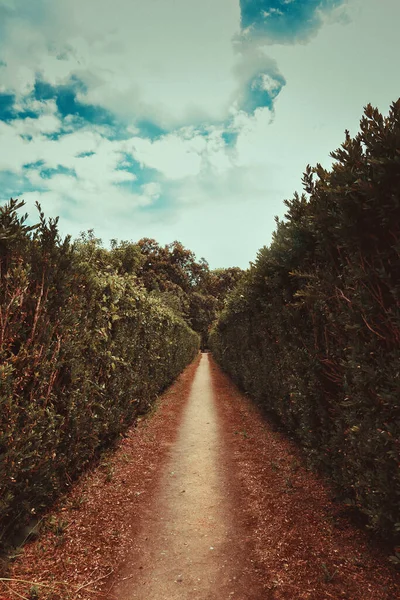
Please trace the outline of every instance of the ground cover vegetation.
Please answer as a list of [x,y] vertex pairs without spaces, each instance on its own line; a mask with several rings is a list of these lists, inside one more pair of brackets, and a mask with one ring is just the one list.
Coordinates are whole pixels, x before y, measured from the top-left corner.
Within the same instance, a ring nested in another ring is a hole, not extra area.
[[201,337],[205,340],[208,328],[241,273],[240,269],[210,271],[206,261],[196,262],[194,254],[177,242],[161,248],[154,240],[142,240],[138,243],[113,241],[107,250],[90,230],[74,242],[60,237],[57,220],[47,220],[41,211],[36,225],[28,225],[27,215],[21,217],[22,201],[12,200],[0,208],[0,544],[5,545],[11,534],[39,514],[98,456],[100,451],[114,441],[196,355]]
[[343,145],[331,155],[334,161],[331,170],[308,166],[303,179],[304,193],[284,202],[288,209],[283,221],[278,220],[271,245],[260,250],[254,263],[235,289],[210,336],[210,345],[216,358],[233,379],[275,416],[303,447],[310,462],[330,477],[343,501],[365,513],[370,527],[392,541],[398,539],[400,528],[400,142],[400,100],[392,104],[387,118],[368,104],[361,122],[359,132],[354,138],[347,132]]

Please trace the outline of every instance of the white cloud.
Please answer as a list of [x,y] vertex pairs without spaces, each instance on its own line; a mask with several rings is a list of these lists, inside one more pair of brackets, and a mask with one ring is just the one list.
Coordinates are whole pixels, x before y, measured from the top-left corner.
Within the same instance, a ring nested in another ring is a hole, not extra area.
[[350,21],[345,25],[338,19],[329,19],[319,34],[308,45],[286,46],[270,46],[265,51],[275,59],[288,83],[277,99],[274,116],[267,109],[257,110],[253,118],[243,112],[233,113],[232,130],[237,130],[239,134],[235,150],[230,159],[232,167],[216,176],[203,176],[185,180],[175,195],[185,208],[172,221],[146,222],[146,229],[154,237],[167,240],[172,227],[174,233],[172,237],[180,239],[197,253],[211,259],[212,265],[235,264],[246,266],[246,262],[254,259],[259,248],[270,241],[271,234],[275,227],[273,216],[277,213],[281,218],[286,210],[282,200],[292,197],[294,190],[301,191],[301,177],[306,165],[320,162],[328,168],[332,162],[328,154],[344,141],[344,129],[349,128],[353,136],[357,133],[364,106],[370,102],[386,114],[391,102],[399,97],[399,70],[397,57],[400,51],[400,41],[397,34],[397,24],[400,20],[400,4],[394,1],[379,5],[373,0],[351,2]]
[[[8,151],[0,153],[0,169],[22,176],[24,164],[42,161],[47,168],[56,170],[59,164],[75,172],[77,177],[61,173],[44,180],[33,167],[24,173],[38,190],[24,195],[30,205],[38,198],[49,215],[61,214],[61,231],[75,233],[93,227],[103,239],[153,237],[164,243],[178,239],[217,266],[235,264],[246,266],[261,246],[269,242],[274,225],[273,215],[286,211],[282,201],[301,188],[301,175],[307,163],[330,165],[329,153],[342,143],[346,127],[355,135],[364,104],[371,102],[386,113],[390,102],[399,96],[399,66],[400,41],[396,30],[400,17],[400,4],[395,0],[348,0],[349,17],[346,26],[340,13],[325,19],[323,28],[308,44],[249,46],[232,49],[231,38],[238,25],[238,3],[225,0],[201,3],[179,0],[176,14],[168,2],[150,3],[88,0],[78,7],[77,0],[48,3],[54,15],[37,28],[15,20],[6,42],[9,66],[6,84],[24,92],[30,87],[37,64],[54,84],[74,72],[87,83],[91,99],[127,117],[130,139],[121,141],[107,139],[109,128],[88,126],[75,132],[72,119],[64,119],[62,126],[72,130],[56,141],[45,136],[61,127],[54,102],[30,105],[40,113],[39,119],[0,124],[1,145]],[[273,94],[276,84],[274,74],[282,74],[287,83],[277,99],[274,112],[259,108],[251,118],[233,104],[245,85],[260,72],[262,86]],[[140,138],[134,122],[137,116],[151,118],[177,129],[156,141]],[[119,168],[129,166],[126,153],[156,173],[154,181],[135,186],[135,175]],[[229,117],[229,132],[238,134],[236,146],[228,148],[222,138],[223,127],[213,120]],[[210,124],[205,135],[199,132],[196,121],[206,116]],[[159,209],[146,212],[144,208],[161,200]],[[63,48],[65,61],[53,58]],[[26,79],[20,74],[28,68]]]
[[33,136],[44,134],[51,134],[59,131],[61,124],[59,119],[53,115],[43,115],[35,119],[31,118],[27,118],[23,120],[16,121],[13,127],[18,134]]
[[209,132],[207,139],[207,151],[204,157],[204,170],[210,169],[213,176],[218,176],[222,175],[231,169],[233,165],[233,153],[226,146],[222,136],[223,130],[216,128]]
[[178,133],[170,134],[152,142],[150,140],[137,137],[126,142],[126,148],[130,150],[134,158],[142,164],[151,168],[156,169],[169,179],[179,179],[198,174],[201,168],[202,160],[202,154],[206,146],[206,140],[200,135],[195,133],[191,138],[186,139]]
[[161,193],[161,187],[159,183],[153,182],[149,182],[151,183],[144,184],[142,187],[143,194],[147,197],[156,200],[160,197]]
[[41,72],[46,80],[54,84],[61,83],[73,74],[85,82],[89,90],[80,98],[85,102],[98,104],[130,119],[139,117],[151,119],[167,127],[210,119],[219,120],[225,117],[229,99],[236,85],[233,69],[235,56],[231,41],[233,35],[238,31],[240,22],[239,1],[225,0],[177,0],[170,2],[148,2],[120,0],[61,0],[56,3],[49,0],[43,0],[44,9],[42,20],[33,24],[15,17],[8,22],[6,39],[2,41],[4,59],[7,64],[2,85],[23,94],[32,88],[36,72]]
[[[37,191],[31,191],[23,194],[28,210],[34,213],[34,201],[39,201],[48,216],[62,215],[63,228],[69,223],[74,222],[71,230],[77,234],[79,230],[94,227],[102,228],[105,223],[109,224],[113,215],[126,220],[130,218],[135,208],[150,204],[158,198],[160,192],[157,183],[139,186],[136,193],[117,184],[135,182],[136,175],[120,168],[124,150],[122,142],[108,140],[94,130],[83,129],[63,136],[56,140],[38,134],[31,140],[23,139],[20,134],[34,133],[32,127],[42,125],[49,130],[48,116],[44,115],[35,121],[31,119],[18,120],[10,124],[0,123],[0,137],[9,151],[0,155],[0,169],[25,177]],[[57,169],[61,166],[74,172],[76,175],[57,172],[43,178],[36,165],[24,170],[23,165],[40,162],[43,169]]]
[[13,121],[10,125],[0,121],[0,137],[8,152],[0,154],[0,170],[5,170],[20,174],[23,170],[23,165],[43,161],[48,168],[56,168],[61,165],[67,168],[75,168],[78,154],[85,152],[93,151],[101,141],[100,136],[90,131],[80,131],[66,135],[57,140],[50,139],[42,135],[38,134],[31,140],[21,138],[21,134],[29,131],[32,126],[31,119]]
[[268,75],[271,81],[275,81],[272,76],[277,75],[281,76],[281,70],[276,61],[272,58],[266,52],[262,52],[257,45],[253,44],[249,45],[245,44],[238,47],[238,60],[234,69],[238,82],[234,97],[232,99],[237,97],[241,92],[247,83],[253,79],[253,78],[262,74]]
[[263,17],[266,18],[270,17],[272,15],[276,15],[281,16],[284,14],[280,9],[276,8],[271,8],[268,10],[263,10],[261,14],[262,14]]
[[[142,165],[159,171],[166,180],[181,180],[197,176],[210,170],[215,174],[222,173],[231,168],[233,164],[232,160],[233,154],[226,146],[222,136],[224,130],[223,126],[210,126],[205,132],[201,133],[195,128],[183,128],[172,134],[166,135],[155,141],[134,137],[124,142],[121,146],[136,160]],[[233,130],[241,127],[238,120],[237,124],[232,126]]]

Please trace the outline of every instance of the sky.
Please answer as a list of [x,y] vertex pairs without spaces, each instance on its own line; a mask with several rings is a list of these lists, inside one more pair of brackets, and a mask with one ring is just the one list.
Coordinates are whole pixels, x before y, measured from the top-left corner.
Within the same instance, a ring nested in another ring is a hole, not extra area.
[[211,268],[234,266],[247,267],[261,247],[270,244],[275,215],[284,216],[284,200],[301,191],[301,178],[307,164],[331,166],[330,152],[341,146],[346,128],[355,136],[365,104],[371,103],[387,115],[391,103],[400,96],[399,38],[400,6],[399,0],[139,0],[0,0],[0,203],[14,197],[23,199],[34,222],[37,200],[47,216],[59,216],[60,233],[74,236],[91,228],[107,245],[110,239],[133,240],[148,236],[163,244],[178,240],[209,262]]

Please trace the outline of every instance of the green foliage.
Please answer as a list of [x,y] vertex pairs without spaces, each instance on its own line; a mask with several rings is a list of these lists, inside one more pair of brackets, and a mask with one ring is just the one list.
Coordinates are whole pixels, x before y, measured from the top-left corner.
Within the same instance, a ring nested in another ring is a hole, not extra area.
[[226,299],[236,286],[243,276],[244,271],[237,267],[229,267],[227,268],[223,268],[212,270],[209,275],[205,287],[208,293],[217,299],[217,310],[220,311],[224,308]]
[[90,231],[74,245],[58,236],[57,219],[47,221],[40,210],[40,224],[29,228],[17,212],[24,204],[12,200],[0,209],[0,540],[38,513],[67,486],[103,448],[114,440],[182,370],[195,357],[199,344],[198,336],[189,326],[158,299],[151,297],[139,283],[134,271],[140,269],[142,257],[136,245],[124,242],[106,251]]
[[163,247],[153,239],[143,238],[136,244],[140,251],[141,260],[139,266],[135,272],[138,278],[153,297],[159,298],[177,314],[187,321],[191,328],[200,335],[202,348],[207,347],[209,329],[216,319],[219,312],[223,308],[225,299],[242,275],[242,270],[236,267],[210,271],[208,264],[203,258],[197,262],[194,253],[184,247],[181,243],[176,241]]
[[361,122],[361,131],[352,139],[348,133],[342,147],[332,154],[335,163],[329,173],[318,164],[315,168],[307,167],[303,180],[306,194],[285,202],[288,208],[284,221],[278,221],[271,246],[260,250],[255,263],[236,288],[211,335],[211,346],[218,360],[237,382],[278,418],[304,448],[312,464],[325,472],[350,501],[367,515],[371,527],[392,538],[398,533],[400,498],[400,345],[400,100],[393,104],[386,119],[369,105]]

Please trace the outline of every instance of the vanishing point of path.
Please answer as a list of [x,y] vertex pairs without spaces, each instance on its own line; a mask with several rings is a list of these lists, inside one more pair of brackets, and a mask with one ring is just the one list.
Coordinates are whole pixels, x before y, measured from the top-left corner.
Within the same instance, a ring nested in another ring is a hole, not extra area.
[[[0,600],[38,597],[43,600],[272,600],[395,600],[400,597],[400,579],[388,561],[388,551],[351,522],[346,506],[335,500],[326,484],[306,467],[300,452],[284,435],[272,427],[251,401],[238,390],[208,354],[202,354],[163,395],[154,411],[129,430],[117,449],[106,454],[98,467],[84,475],[52,511],[50,522],[59,526],[45,527],[38,539],[26,545],[23,553],[13,564],[8,582],[0,587]],[[34,582],[39,584],[39,597],[29,593]]]

